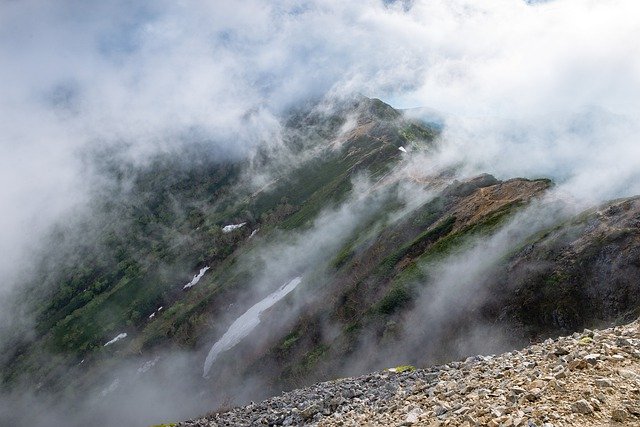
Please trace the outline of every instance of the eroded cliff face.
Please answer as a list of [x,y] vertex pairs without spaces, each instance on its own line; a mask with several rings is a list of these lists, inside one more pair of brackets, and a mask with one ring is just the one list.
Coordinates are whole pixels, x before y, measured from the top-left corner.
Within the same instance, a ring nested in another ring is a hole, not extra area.
[[536,235],[510,259],[497,278],[496,293],[506,289],[508,297],[500,300],[502,318],[517,320],[522,328],[532,334],[551,334],[579,329],[588,326],[628,320],[639,315],[640,304],[640,198],[634,197],[608,203]]

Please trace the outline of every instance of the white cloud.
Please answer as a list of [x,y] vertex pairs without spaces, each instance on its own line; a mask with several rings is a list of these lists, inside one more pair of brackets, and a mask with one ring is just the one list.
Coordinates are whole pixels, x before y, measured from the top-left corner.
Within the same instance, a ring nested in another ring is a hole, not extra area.
[[76,153],[88,145],[127,141],[138,158],[172,144],[194,130],[207,137],[225,155],[241,155],[261,139],[278,140],[277,114],[299,101],[328,93],[358,92],[394,101],[398,105],[420,105],[435,108],[450,116],[441,165],[462,159],[470,163],[470,170],[492,171],[500,175],[551,175],[574,185],[577,193],[596,193],[598,199],[640,189],[632,185],[640,168],[636,137],[639,127],[640,68],[638,3],[632,0],[560,0],[532,5],[514,0],[498,0],[480,3],[468,0],[431,0],[404,2],[280,1],[155,2],[147,6],[121,1],[83,3],[71,0],[53,3],[33,0],[2,3],[0,17],[0,79],[7,83],[0,86],[1,203],[4,208],[0,220],[3,253],[10,253],[0,265],[0,274],[6,278],[48,225],[85,201],[87,174]]

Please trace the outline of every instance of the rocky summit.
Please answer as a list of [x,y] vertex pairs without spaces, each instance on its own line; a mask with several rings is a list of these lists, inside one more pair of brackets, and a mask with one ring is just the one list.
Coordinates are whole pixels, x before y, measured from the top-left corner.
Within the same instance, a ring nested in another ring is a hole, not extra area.
[[339,379],[292,391],[259,403],[211,414],[203,418],[185,422],[178,425],[196,427],[269,425],[370,426],[476,426],[507,427],[640,426],[640,323],[636,321],[629,324],[601,330],[589,330],[531,345],[523,349],[498,355],[476,356],[442,365],[419,369],[403,366],[355,378]]

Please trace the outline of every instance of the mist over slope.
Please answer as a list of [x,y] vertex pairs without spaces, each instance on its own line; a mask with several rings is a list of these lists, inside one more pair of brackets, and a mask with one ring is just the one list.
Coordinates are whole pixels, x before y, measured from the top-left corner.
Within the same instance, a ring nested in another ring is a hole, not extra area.
[[[282,146],[259,151],[248,160],[219,160],[206,145],[192,145],[178,156],[161,155],[144,166],[125,162],[117,152],[89,154],[111,185],[93,196],[94,207],[83,217],[49,233],[47,246],[57,250],[35,253],[38,267],[11,297],[11,306],[31,321],[3,329],[3,381],[4,397],[3,417],[32,424],[147,423],[185,418],[220,406],[259,399],[316,381],[360,373],[404,363],[423,365],[479,353],[502,351],[531,340],[596,324],[626,320],[640,309],[634,296],[636,230],[623,224],[639,220],[632,200],[613,203],[606,211],[616,226],[599,219],[600,211],[585,212],[550,180],[517,178],[501,181],[491,175],[465,176],[463,169],[453,167],[418,173],[413,158],[438,158],[442,124],[420,122],[378,100],[358,97],[349,100],[325,101],[292,112],[281,124]],[[608,261],[593,264],[592,260],[611,255],[611,243],[627,248],[612,270]],[[566,239],[577,239],[580,251],[568,250]],[[593,268],[565,267],[568,258],[577,266],[588,264]],[[37,400],[38,411],[27,409]],[[62,415],[74,407],[74,416]]]
[[[471,1],[266,2],[262,1],[136,5],[118,1],[81,5],[69,1],[53,6],[34,0],[0,5],[0,79],[13,83],[0,86],[0,205],[0,376],[2,388],[0,419],[35,425],[140,424],[186,418],[224,404],[245,402],[317,380],[360,373],[398,363],[425,364],[479,352],[503,350],[537,338],[595,324],[621,321],[637,313],[636,194],[640,194],[639,81],[637,2],[569,0],[534,2],[500,0],[480,5]],[[256,326],[204,368],[208,353],[239,317],[256,312],[247,324]],[[277,292],[300,276],[300,283],[283,295]]]

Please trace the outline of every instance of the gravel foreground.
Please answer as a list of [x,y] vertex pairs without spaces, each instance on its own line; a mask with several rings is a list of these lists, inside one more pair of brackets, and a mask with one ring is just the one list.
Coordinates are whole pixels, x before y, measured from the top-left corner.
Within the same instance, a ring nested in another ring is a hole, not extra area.
[[280,396],[195,420],[184,422],[179,426],[258,426],[262,425],[367,426],[486,426],[494,427],[640,426],[640,324],[636,321],[630,324],[598,331],[585,331],[497,356],[474,356],[463,361],[422,369],[399,372],[384,371],[359,377],[336,380],[284,393]]

